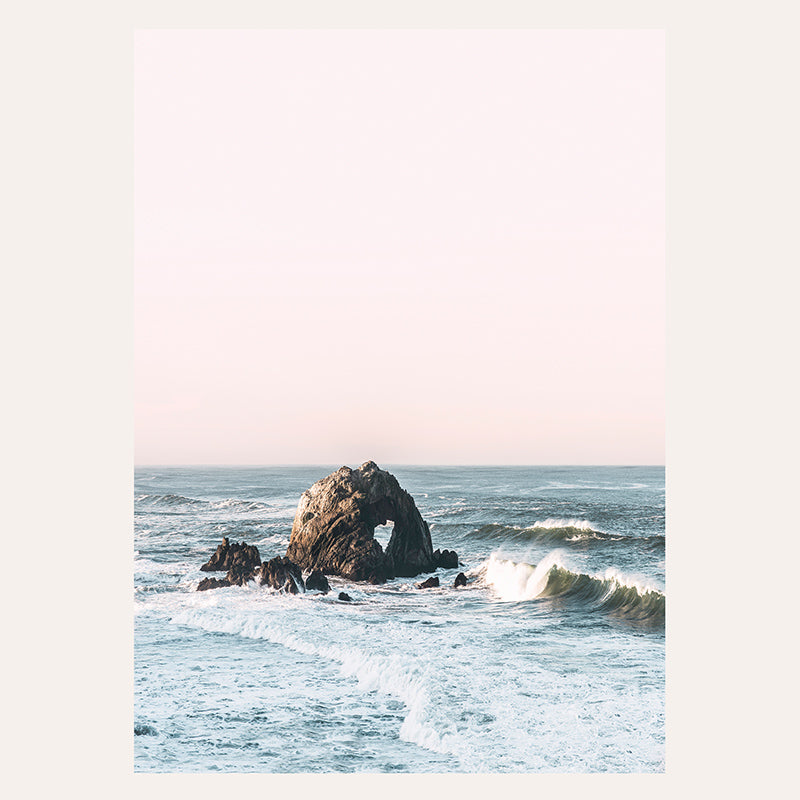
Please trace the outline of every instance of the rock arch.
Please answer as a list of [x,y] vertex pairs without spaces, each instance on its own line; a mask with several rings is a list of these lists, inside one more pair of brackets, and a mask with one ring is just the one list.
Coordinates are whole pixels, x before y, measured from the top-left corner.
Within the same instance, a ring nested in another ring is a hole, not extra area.
[[[305,570],[320,569],[326,574],[336,574],[354,580],[381,582],[397,576],[414,576],[437,569],[437,557],[432,548],[430,531],[410,494],[401,488],[395,477],[369,460],[355,471],[345,466],[319,481],[302,494],[295,517],[286,556]],[[374,536],[376,526],[383,525],[392,520],[394,527],[385,552]]]

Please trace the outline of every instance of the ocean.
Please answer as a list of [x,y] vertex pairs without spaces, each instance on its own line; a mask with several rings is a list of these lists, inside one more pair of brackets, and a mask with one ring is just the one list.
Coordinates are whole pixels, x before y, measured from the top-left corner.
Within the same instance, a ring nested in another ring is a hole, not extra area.
[[[262,561],[285,553],[300,493],[341,465],[320,466],[214,467],[137,467],[135,471],[134,592],[134,771],[141,772],[385,773],[657,773],[665,771],[665,475],[663,466],[566,467],[396,466],[382,464],[412,496],[430,528],[433,548],[456,550],[463,567],[437,570],[439,588],[417,589],[428,574],[372,586],[329,576],[332,592],[283,595],[255,584],[196,592],[198,581],[213,574],[199,571],[224,537],[258,546]],[[386,545],[392,523],[376,529],[376,539]],[[459,570],[468,577],[467,587],[452,588]],[[352,596],[352,604],[336,599],[340,590]]]

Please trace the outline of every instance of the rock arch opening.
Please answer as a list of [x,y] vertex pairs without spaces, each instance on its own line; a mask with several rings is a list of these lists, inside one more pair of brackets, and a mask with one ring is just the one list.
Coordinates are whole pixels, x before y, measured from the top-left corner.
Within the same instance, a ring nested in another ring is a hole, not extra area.
[[372,537],[378,542],[385,553],[394,532],[397,515],[394,505],[389,499],[384,497],[366,507],[364,514],[364,521],[368,528],[372,530]]
[[389,524],[381,525],[376,526],[373,532],[373,537],[381,546],[385,553],[394,530],[394,523],[390,522]]

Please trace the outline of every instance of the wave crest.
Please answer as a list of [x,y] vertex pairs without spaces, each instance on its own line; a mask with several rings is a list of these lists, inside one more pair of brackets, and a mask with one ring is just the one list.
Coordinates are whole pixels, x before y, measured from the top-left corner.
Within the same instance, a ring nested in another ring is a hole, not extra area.
[[525,527],[505,525],[496,523],[486,524],[471,533],[473,537],[482,539],[511,541],[518,540],[525,540],[543,543],[573,543],[634,541],[648,544],[652,547],[664,546],[664,536],[658,534],[646,537],[630,536],[606,532],[599,529],[590,521],[574,519],[546,519]]
[[557,553],[551,553],[536,566],[502,559],[493,554],[486,563],[485,578],[502,600],[521,601],[540,599],[560,599],[631,621],[645,622],[664,625],[666,598],[663,592],[625,576],[614,569],[607,570],[604,575],[590,575],[572,571],[561,563]]
[[201,506],[213,510],[229,510],[237,512],[263,511],[269,509],[269,505],[264,502],[237,498],[227,498],[222,500],[212,501],[185,497],[180,495],[170,494],[157,495],[141,494],[135,496],[135,501],[142,506],[171,507],[169,508],[184,506],[196,507]]
[[230,509],[236,511],[261,511],[269,508],[268,504],[258,501],[254,501],[234,498],[225,499],[225,500],[209,502],[209,507],[213,509]]
[[155,506],[203,505],[203,501],[174,494],[156,495],[141,494],[136,496],[135,500],[142,505]]

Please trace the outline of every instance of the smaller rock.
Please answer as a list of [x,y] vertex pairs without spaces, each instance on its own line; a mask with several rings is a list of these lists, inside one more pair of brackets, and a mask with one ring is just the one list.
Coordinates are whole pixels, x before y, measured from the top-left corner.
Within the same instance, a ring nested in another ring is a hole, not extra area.
[[196,591],[203,591],[211,589],[230,586],[231,585],[227,578],[219,579],[212,577],[201,579]]
[[225,579],[232,585],[242,586],[255,577],[255,569],[250,565],[239,562],[235,562],[231,564]]
[[292,594],[296,594],[301,590],[305,591],[305,586],[300,568],[285,556],[275,558],[263,563],[257,573],[261,585],[268,585],[275,589]]
[[349,595],[344,592],[340,592],[338,596],[339,600],[348,602],[352,601],[352,599]]
[[448,569],[453,568],[457,568],[459,564],[457,553],[454,551],[445,549],[440,551],[438,549],[434,551],[433,556],[434,562],[437,567]]
[[329,583],[324,573],[320,570],[313,570],[305,580],[306,590],[318,590],[324,593],[328,593],[330,589]]
[[456,577],[453,585],[455,589],[456,588],[462,586],[467,586],[467,580],[465,574],[461,571]]
[[434,576],[419,584],[417,584],[417,588],[421,589],[437,587],[441,584],[438,577]]
[[256,546],[248,545],[244,542],[230,544],[228,537],[224,537],[222,541],[207,563],[200,567],[201,571],[227,571],[235,565],[241,569],[248,568],[253,570],[258,569],[261,563],[259,552]]

